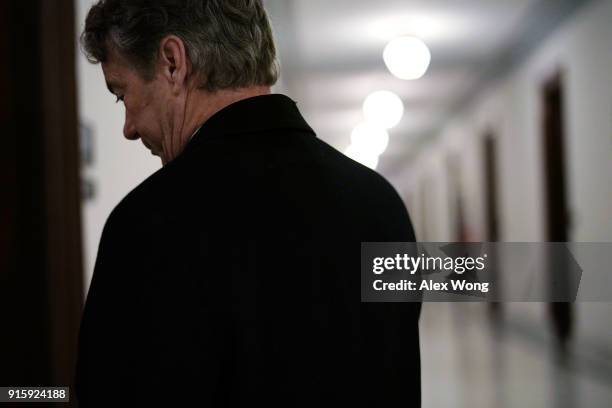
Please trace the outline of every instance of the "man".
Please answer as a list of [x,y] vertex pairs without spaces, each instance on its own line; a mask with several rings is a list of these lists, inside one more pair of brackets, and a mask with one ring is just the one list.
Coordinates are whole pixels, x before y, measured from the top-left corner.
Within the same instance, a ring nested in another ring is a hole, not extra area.
[[140,139],[165,165],[125,197],[109,216],[103,234],[81,325],[76,383],[80,406],[142,406],[164,402],[178,407],[193,399],[196,406],[364,406],[420,406],[420,370],[418,328],[419,304],[361,304],[360,299],[360,243],[367,241],[414,241],[414,233],[404,206],[393,188],[379,175],[344,156],[317,138],[289,97],[269,93],[277,77],[275,49],[267,16],[259,0],[145,1],[102,0],[90,9],[81,39],[91,62],[100,62],[110,91],[126,105],[125,138]]

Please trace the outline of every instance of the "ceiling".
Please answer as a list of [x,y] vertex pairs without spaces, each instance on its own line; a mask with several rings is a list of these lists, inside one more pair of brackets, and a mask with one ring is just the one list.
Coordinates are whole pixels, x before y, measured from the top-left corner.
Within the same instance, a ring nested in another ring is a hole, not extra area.
[[[381,161],[388,162],[406,154],[418,143],[432,137],[459,106],[485,83],[503,72],[507,65],[524,54],[584,1],[574,0],[338,0],[266,0],[265,4],[272,21],[281,64],[281,88],[297,101],[304,115],[320,137],[343,152],[349,144],[352,128],[363,120],[361,106],[366,96],[373,91],[384,89],[393,91],[402,98],[405,108],[404,116],[399,125],[390,130],[391,142]],[[401,35],[412,35],[421,38],[431,50],[432,58],[429,70],[420,80],[406,81],[395,78],[384,65],[381,52],[390,40]]]

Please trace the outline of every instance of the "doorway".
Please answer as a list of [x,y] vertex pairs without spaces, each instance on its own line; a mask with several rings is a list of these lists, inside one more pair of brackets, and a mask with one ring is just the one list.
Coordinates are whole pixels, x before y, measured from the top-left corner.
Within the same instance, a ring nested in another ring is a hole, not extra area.
[[[486,238],[487,242],[499,242],[499,212],[498,203],[499,179],[497,170],[498,166],[497,160],[498,156],[497,151],[497,139],[492,131],[487,131],[483,138],[483,147],[485,206]],[[489,260],[490,269],[489,276],[490,281],[493,288],[492,293],[501,294],[503,291],[502,282],[499,276],[499,264],[496,256],[492,256]],[[494,323],[498,323],[501,319],[502,306],[501,302],[493,301],[488,304],[490,313]]]
[[[544,200],[545,242],[567,242],[569,238],[569,216],[566,187],[565,160],[565,132],[563,111],[564,107],[564,94],[562,73],[558,72],[542,86],[542,143],[544,174]],[[565,348],[571,335],[573,323],[572,314],[572,303],[562,302],[552,299],[549,309],[553,331],[560,347]],[[559,287],[568,286],[569,277],[566,265],[554,264],[550,263],[548,270],[549,287],[553,288],[553,279]]]
[[489,242],[497,242],[499,239],[498,212],[498,192],[497,185],[498,181],[497,166],[496,140],[492,132],[487,132],[484,138],[484,145],[485,189],[486,203],[485,207],[486,217],[486,240]]

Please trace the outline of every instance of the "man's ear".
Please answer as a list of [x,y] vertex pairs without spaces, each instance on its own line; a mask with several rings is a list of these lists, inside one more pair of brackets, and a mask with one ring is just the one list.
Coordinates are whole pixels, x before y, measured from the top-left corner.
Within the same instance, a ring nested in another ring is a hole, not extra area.
[[159,68],[163,77],[166,78],[173,88],[173,92],[179,93],[186,84],[190,68],[184,43],[181,38],[174,35],[169,35],[160,40],[159,55]]

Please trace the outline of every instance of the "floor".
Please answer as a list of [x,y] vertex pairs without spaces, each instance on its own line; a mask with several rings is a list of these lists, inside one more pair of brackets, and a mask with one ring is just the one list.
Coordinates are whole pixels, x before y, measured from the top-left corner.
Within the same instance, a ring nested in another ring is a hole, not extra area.
[[612,407],[612,377],[605,373],[591,371],[578,361],[570,359],[560,359],[558,354],[552,353],[546,342],[535,340],[509,325],[501,326],[493,324],[485,303],[425,303],[421,320],[422,392],[424,408],[451,407],[489,408],[494,407],[527,407],[531,408],[548,407],[562,408],[569,407]]

